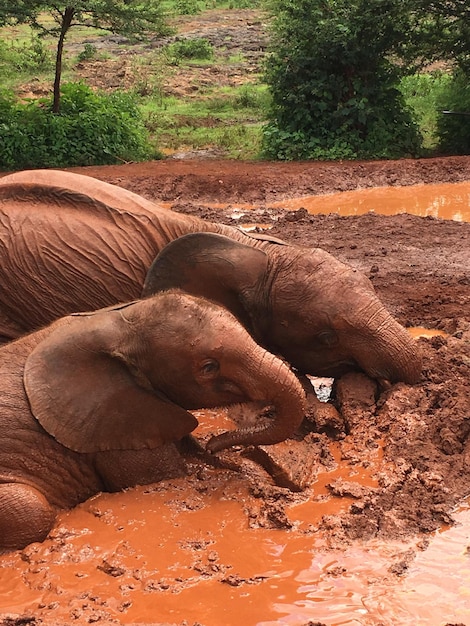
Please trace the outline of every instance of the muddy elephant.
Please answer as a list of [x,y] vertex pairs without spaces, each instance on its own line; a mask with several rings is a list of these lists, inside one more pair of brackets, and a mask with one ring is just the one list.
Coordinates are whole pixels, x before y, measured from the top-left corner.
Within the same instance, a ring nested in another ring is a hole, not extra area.
[[[9,340],[71,312],[96,309],[145,295],[161,288],[161,284],[176,282],[185,289],[193,289],[227,306],[246,327],[258,343],[288,360],[300,373],[335,377],[352,369],[361,369],[374,378],[413,383],[419,379],[421,364],[416,344],[407,331],[388,313],[365,276],[321,249],[294,246],[275,240],[253,238],[234,228],[173,212],[128,191],[83,175],[51,170],[36,170],[17,173],[0,178],[0,322],[0,337]],[[173,246],[163,260],[167,269],[146,276],[154,259],[171,241]]]
[[223,305],[235,314],[256,339],[271,351],[281,355],[301,373],[336,377],[352,370],[361,369],[373,378],[395,382],[401,380],[415,383],[419,372],[419,358],[410,334],[394,320],[377,297],[370,281],[360,272],[348,267],[331,257],[327,259],[298,247],[278,246],[273,260],[264,248],[256,248],[215,233],[194,233],[177,238],[163,249],[149,268],[142,293],[143,298],[164,289],[179,288],[189,293],[206,297]]
[[178,448],[199,423],[189,410],[249,402],[263,403],[274,408],[274,414],[260,419],[255,425],[218,434],[209,439],[207,450],[213,453],[230,446],[279,442],[292,434],[304,417],[305,395],[296,377],[285,363],[256,344],[239,322],[225,309],[211,302],[172,290],[150,298],[93,312],[67,316],[42,329],[2,346],[0,352],[0,551],[20,548],[34,541],[42,541],[52,527],[58,509],[72,507],[100,491],[115,491],[138,484],[145,484],[185,474],[184,456]]

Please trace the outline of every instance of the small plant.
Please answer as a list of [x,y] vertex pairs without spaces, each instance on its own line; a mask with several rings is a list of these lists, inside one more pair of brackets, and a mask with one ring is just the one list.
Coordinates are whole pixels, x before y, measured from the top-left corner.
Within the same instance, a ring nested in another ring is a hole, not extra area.
[[0,40],[0,75],[7,76],[17,73],[35,73],[46,72],[53,68],[53,61],[52,56],[45,46],[43,40],[38,37],[31,37],[30,42],[19,42],[15,41],[10,43]]
[[174,63],[178,63],[183,59],[196,59],[203,60],[212,59],[214,55],[214,49],[211,43],[206,38],[199,38],[195,39],[184,39],[173,43],[167,46],[166,51],[168,56]]
[[143,98],[152,97],[154,100],[161,101],[163,94],[163,88],[164,82],[167,72],[166,66],[163,62],[163,56],[158,54],[150,57],[142,57],[135,55],[132,59],[131,63],[133,78],[133,86],[132,91],[138,96]]
[[175,5],[175,9],[178,14],[183,15],[195,15],[201,12],[202,8],[200,4],[197,0],[176,0]]
[[250,84],[242,86],[235,97],[233,104],[235,108],[246,108],[263,110],[267,109],[269,101],[269,94],[266,89],[261,90],[260,88]]
[[32,36],[30,42],[29,46],[23,47],[24,57],[23,65],[21,69],[29,71],[45,71],[50,70],[53,66],[53,62],[52,55],[45,45],[43,40],[36,36]]
[[85,43],[83,49],[77,56],[77,62],[83,62],[88,61],[96,58],[97,53],[97,49],[94,45],[89,43]]

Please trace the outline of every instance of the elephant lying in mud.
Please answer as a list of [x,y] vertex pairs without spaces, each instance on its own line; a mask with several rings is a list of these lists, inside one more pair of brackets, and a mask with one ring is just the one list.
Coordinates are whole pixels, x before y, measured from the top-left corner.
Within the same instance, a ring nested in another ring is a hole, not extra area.
[[0,550],[21,548],[33,541],[42,541],[53,526],[57,509],[72,507],[100,491],[115,491],[137,484],[145,484],[184,474],[184,461],[178,450],[178,442],[198,425],[197,419],[187,410],[250,402],[263,402],[274,407],[275,414],[254,426],[226,432],[212,437],[206,446],[211,453],[236,444],[267,444],[279,442],[292,434],[302,421],[305,409],[305,395],[296,377],[282,361],[256,344],[246,331],[227,310],[211,302],[171,290],[151,298],[94,312],[68,316],[43,329],[0,347],[0,371],[2,390],[0,397]]
[[[83,175],[51,170],[17,172],[0,179],[0,334],[5,342],[72,312],[95,309],[141,297],[145,280],[144,296],[174,281],[183,288],[213,298],[229,308],[245,326],[257,342],[288,360],[302,374],[336,377],[347,371],[360,369],[373,378],[414,383],[420,378],[421,364],[415,342],[408,333],[386,310],[366,277],[321,249],[304,248],[250,237],[235,228],[166,210],[131,192]],[[155,257],[172,241],[162,261],[166,268],[147,273]]]

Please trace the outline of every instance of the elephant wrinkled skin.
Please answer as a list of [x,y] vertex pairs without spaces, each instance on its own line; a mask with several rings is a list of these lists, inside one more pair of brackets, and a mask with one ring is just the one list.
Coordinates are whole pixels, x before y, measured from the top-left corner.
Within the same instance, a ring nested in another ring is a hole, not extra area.
[[[408,333],[386,310],[366,277],[321,249],[297,247],[264,237],[260,239],[251,237],[234,228],[173,212],[128,191],[83,175],[51,170],[18,172],[0,179],[0,282],[3,288],[0,294],[0,336],[7,341],[72,312],[95,309],[147,295],[164,288],[176,286],[193,293],[211,298],[229,308],[260,344],[285,358],[302,374],[337,377],[350,370],[362,370],[373,378],[414,383],[420,378],[421,361],[415,342]],[[160,258],[148,273],[150,267],[160,252]]]
[[0,370],[2,389],[0,400],[0,551],[21,548],[33,541],[43,541],[54,523],[57,509],[72,507],[100,491],[115,491],[137,484],[145,484],[186,473],[184,459],[178,448],[181,440],[196,428],[198,421],[188,410],[250,402],[262,403],[274,408],[274,417],[261,419],[254,425],[214,435],[206,446],[211,453],[233,445],[268,444],[282,441],[297,429],[305,413],[305,395],[297,378],[281,360],[257,345],[239,322],[225,309],[209,301],[173,290],[150,298],[93,312],[71,315],[0,348]]

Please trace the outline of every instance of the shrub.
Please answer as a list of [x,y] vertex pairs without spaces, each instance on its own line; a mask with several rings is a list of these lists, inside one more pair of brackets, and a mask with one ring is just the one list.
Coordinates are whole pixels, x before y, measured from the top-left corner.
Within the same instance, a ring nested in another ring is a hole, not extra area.
[[413,114],[416,120],[423,138],[423,148],[428,151],[434,151],[438,145],[437,124],[439,113],[437,103],[440,97],[440,94],[452,77],[447,73],[440,70],[429,72],[423,72],[406,76],[401,79],[399,87],[407,105],[413,110]]
[[178,14],[183,15],[195,15],[201,12],[202,9],[199,2],[196,0],[176,0],[175,5],[175,9]]
[[110,95],[94,93],[89,87],[81,83],[63,84],[61,113],[56,115],[51,112],[52,98],[19,104],[11,93],[6,92],[0,93],[0,166],[4,169],[20,169],[110,164],[126,161],[139,161],[152,157],[143,121],[134,100],[128,93],[116,92]]
[[184,39],[173,43],[167,46],[166,52],[172,62],[177,63],[183,59],[211,59],[214,54],[214,49],[211,43],[206,38],[198,38],[196,39]]
[[266,64],[266,78],[272,94],[272,103],[263,143],[264,153],[268,158],[293,159],[388,158],[417,154],[421,140],[411,113],[398,89],[400,69],[389,60],[399,42],[403,31],[400,1],[391,0],[385,4],[380,0],[337,0],[333,3],[320,0],[271,0],[274,19],[272,52]]
[[77,56],[77,61],[80,62],[89,61],[96,58],[97,54],[97,47],[87,42],[84,45],[83,49]]
[[247,85],[243,85],[239,90],[234,99],[233,106],[236,109],[250,108],[265,111],[267,111],[269,106],[270,98],[269,92],[264,89],[257,88],[253,85],[249,84]]

